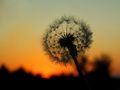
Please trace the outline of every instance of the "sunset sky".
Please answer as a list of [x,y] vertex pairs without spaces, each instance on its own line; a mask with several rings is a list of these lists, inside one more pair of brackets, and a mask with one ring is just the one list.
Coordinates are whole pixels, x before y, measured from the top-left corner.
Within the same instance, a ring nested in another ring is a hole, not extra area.
[[48,55],[46,55],[42,45],[41,42],[42,38],[44,34],[43,34],[48,27],[48,25],[52,23],[56,18],[59,18],[64,15],[71,15],[77,17],[78,17],[83,20],[89,24],[93,33],[93,42],[90,49],[86,52],[90,58],[103,53],[107,53],[112,58],[113,62],[114,73],[120,75],[120,0],[0,0],[0,65],[1,65],[5,64],[10,70],[14,70],[20,67],[23,67],[28,71],[32,72],[36,74],[42,74],[44,78],[45,77],[49,77],[51,75],[65,73],[66,74],[72,73],[77,74],[73,65],[64,66],[50,61]]

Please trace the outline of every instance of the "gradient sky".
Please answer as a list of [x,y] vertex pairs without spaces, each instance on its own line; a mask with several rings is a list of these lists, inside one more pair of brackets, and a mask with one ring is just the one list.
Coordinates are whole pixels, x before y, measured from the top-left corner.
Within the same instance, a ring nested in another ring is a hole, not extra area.
[[28,70],[28,71],[32,71],[34,73],[42,73],[43,76],[46,77],[52,74],[58,74],[63,72],[67,74],[72,73],[76,74],[75,68],[72,67],[74,66],[69,65],[67,66],[56,64],[50,61],[48,56],[45,53],[42,48],[41,40],[44,34],[43,34],[47,28],[49,24],[57,18],[58,18],[64,15],[70,15],[81,18],[89,24],[93,33],[93,39],[94,41],[92,45],[90,50],[88,51],[88,55],[93,57],[102,53],[106,53],[112,57],[113,61],[113,65],[117,74],[120,74],[120,20],[120,0],[0,0],[0,54],[0,65],[5,64],[9,69],[13,70],[21,66]]

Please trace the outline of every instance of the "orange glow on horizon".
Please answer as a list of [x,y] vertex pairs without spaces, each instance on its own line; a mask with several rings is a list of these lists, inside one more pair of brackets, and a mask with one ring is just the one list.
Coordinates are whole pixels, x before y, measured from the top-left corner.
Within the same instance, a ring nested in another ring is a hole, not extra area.
[[35,36],[35,35],[32,30],[34,30],[33,29],[32,25],[27,24],[12,24],[5,28],[11,30],[11,32],[7,33],[7,36],[4,41],[3,44],[0,49],[1,49],[2,53],[0,53],[1,57],[0,58],[0,62],[1,64],[5,64],[10,70],[11,71],[13,71],[22,67],[28,72],[33,72],[31,73],[35,75],[38,74],[42,75],[43,78],[48,78],[52,76],[53,75],[58,75],[63,74],[68,75],[70,74],[77,75],[77,73],[75,69],[74,65],[67,65],[67,66],[60,64],[56,64],[55,62],[51,62],[50,58],[45,53],[42,48],[42,44],[40,42],[40,38]]
[[[41,33],[40,32],[36,34],[34,31],[35,28],[37,28],[33,25],[27,22],[23,23],[12,23],[5,27],[5,30],[9,30],[11,32],[7,32],[5,38],[1,41],[0,50],[1,50],[0,55],[0,64],[4,64],[12,71],[19,68],[20,67],[22,67],[29,72],[29,71],[36,75],[36,74],[40,74],[43,76],[41,77],[47,78],[51,77],[53,75],[59,75],[63,74],[67,75],[72,74],[75,76],[77,76],[77,72],[74,65],[69,65],[65,66],[60,64],[56,64],[55,62],[51,62],[49,57],[45,53],[45,52],[42,47],[40,40],[42,37]],[[86,53],[88,54],[90,59],[92,60],[94,57],[94,56],[98,55],[99,57],[100,53],[97,46],[96,45],[96,41],[94,44],[94,41],[91,47],[93,47]],[[116,71],[120,70],[119,66],[118,63],[115,63],[115,65],[118,65],[117,70]],[[115,57],[119,57],[119,54],[115,56]],[[41,30],[41,27],[39,27],[39,30]]]

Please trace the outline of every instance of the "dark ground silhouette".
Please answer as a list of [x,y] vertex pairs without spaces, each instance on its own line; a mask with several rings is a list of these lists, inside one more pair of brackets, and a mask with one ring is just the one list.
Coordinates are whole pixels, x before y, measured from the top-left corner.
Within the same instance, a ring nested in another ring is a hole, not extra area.
[[[33,87],[34,87],[41,90],[42,88],[56,89],[71,89],[73,88],[75,90],[77,89],[82,90],[86,90],[86,88],[83,82],[80,78],[81,77],[75,77],[72,75],[67,76],[63,75],[59,76],[53,76],[49,79],[43,79],[40,75],[36,75],[36,76],[31,73],[29,73],[25,72],[23,68],[19,68],[19,69],[11,73],[5,66],[1,66],[0,69],[0,88],[7,88],[9,84],[12,87],[16,86],[17,83],[17,88],[21,88],[23,86],[27,86],[28,88]],[[120,90],[120,78],[117,78],[110,76],[109,69],[111,62],[108,57],[105,56],[105,55],[100,58],[96,58],[94,61],[94,70],[93,70],[85,75],[87,81],[91,89],[92,90]],[[84,63],[85,62],[84,59],[86,58],[83,58]],[[86,63],[82,64],[85,65],[85,64]],[[5,85],[4,87],[2,86]],[[3,89],[0,89],[1,90]]]

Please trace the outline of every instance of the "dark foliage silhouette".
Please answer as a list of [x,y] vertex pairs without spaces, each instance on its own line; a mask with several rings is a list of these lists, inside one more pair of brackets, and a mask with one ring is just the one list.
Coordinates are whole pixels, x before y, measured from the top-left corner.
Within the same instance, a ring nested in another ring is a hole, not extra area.
[[103,56],[102,54],[100,58],[96,58],[94,61],[94,68],[93,72],[89,73],[87,76],[90,81],[91,81],[92,78],[92,83],[90,83],[94,85],[92,85],[90,86],[93,86],[93,89],[95,84],[96,87],[99,87],[100,90],[105,89],[109,89],[107,88],[112,89],[113,87],[112,86],[112,82],[109,80],[111,79],[110,72],[109,67],[110,69],[111,60],[107,55],[103,54]]
[[[34,75],[31,73],[27,73],[23,68],[19,68],[19,69],[13,72],[10,72],[5,66],[1,66],[0,69],[0,82],[3,84],[0,84],[0,90],[2,86],[5,85],[5,87],[4,88],[10,85],[14,87],[16,83],[18,87],[18,88],[26,86],[29,88],[32,87],[34,87],[38,89],[45,88],[49,87],[49,89],[57,89],[58,87],[62,89],[64,88],[68,89],[75,88],[73,89],[87,90],[84,87],[86,86],[83,83],[83,82],[79,76],[77,77],[72,76],[74,75],[64,76],[66,75],[56,76],[52,76],[51,78],[47,79],[42,78],[40,75]],[[102,55],[100,58],[96,58],[94,61],[94,70],[90,72],[85,74],[85,78],[87,78],[92,89],[93,90],[119,90],[120,88],[120,78],[116,78],[111,76],[109,70],[110,65],[111,63],[111,59],[109,59],[106,55]],[[82,58],[85,59],[85,58],[86,57]]]

